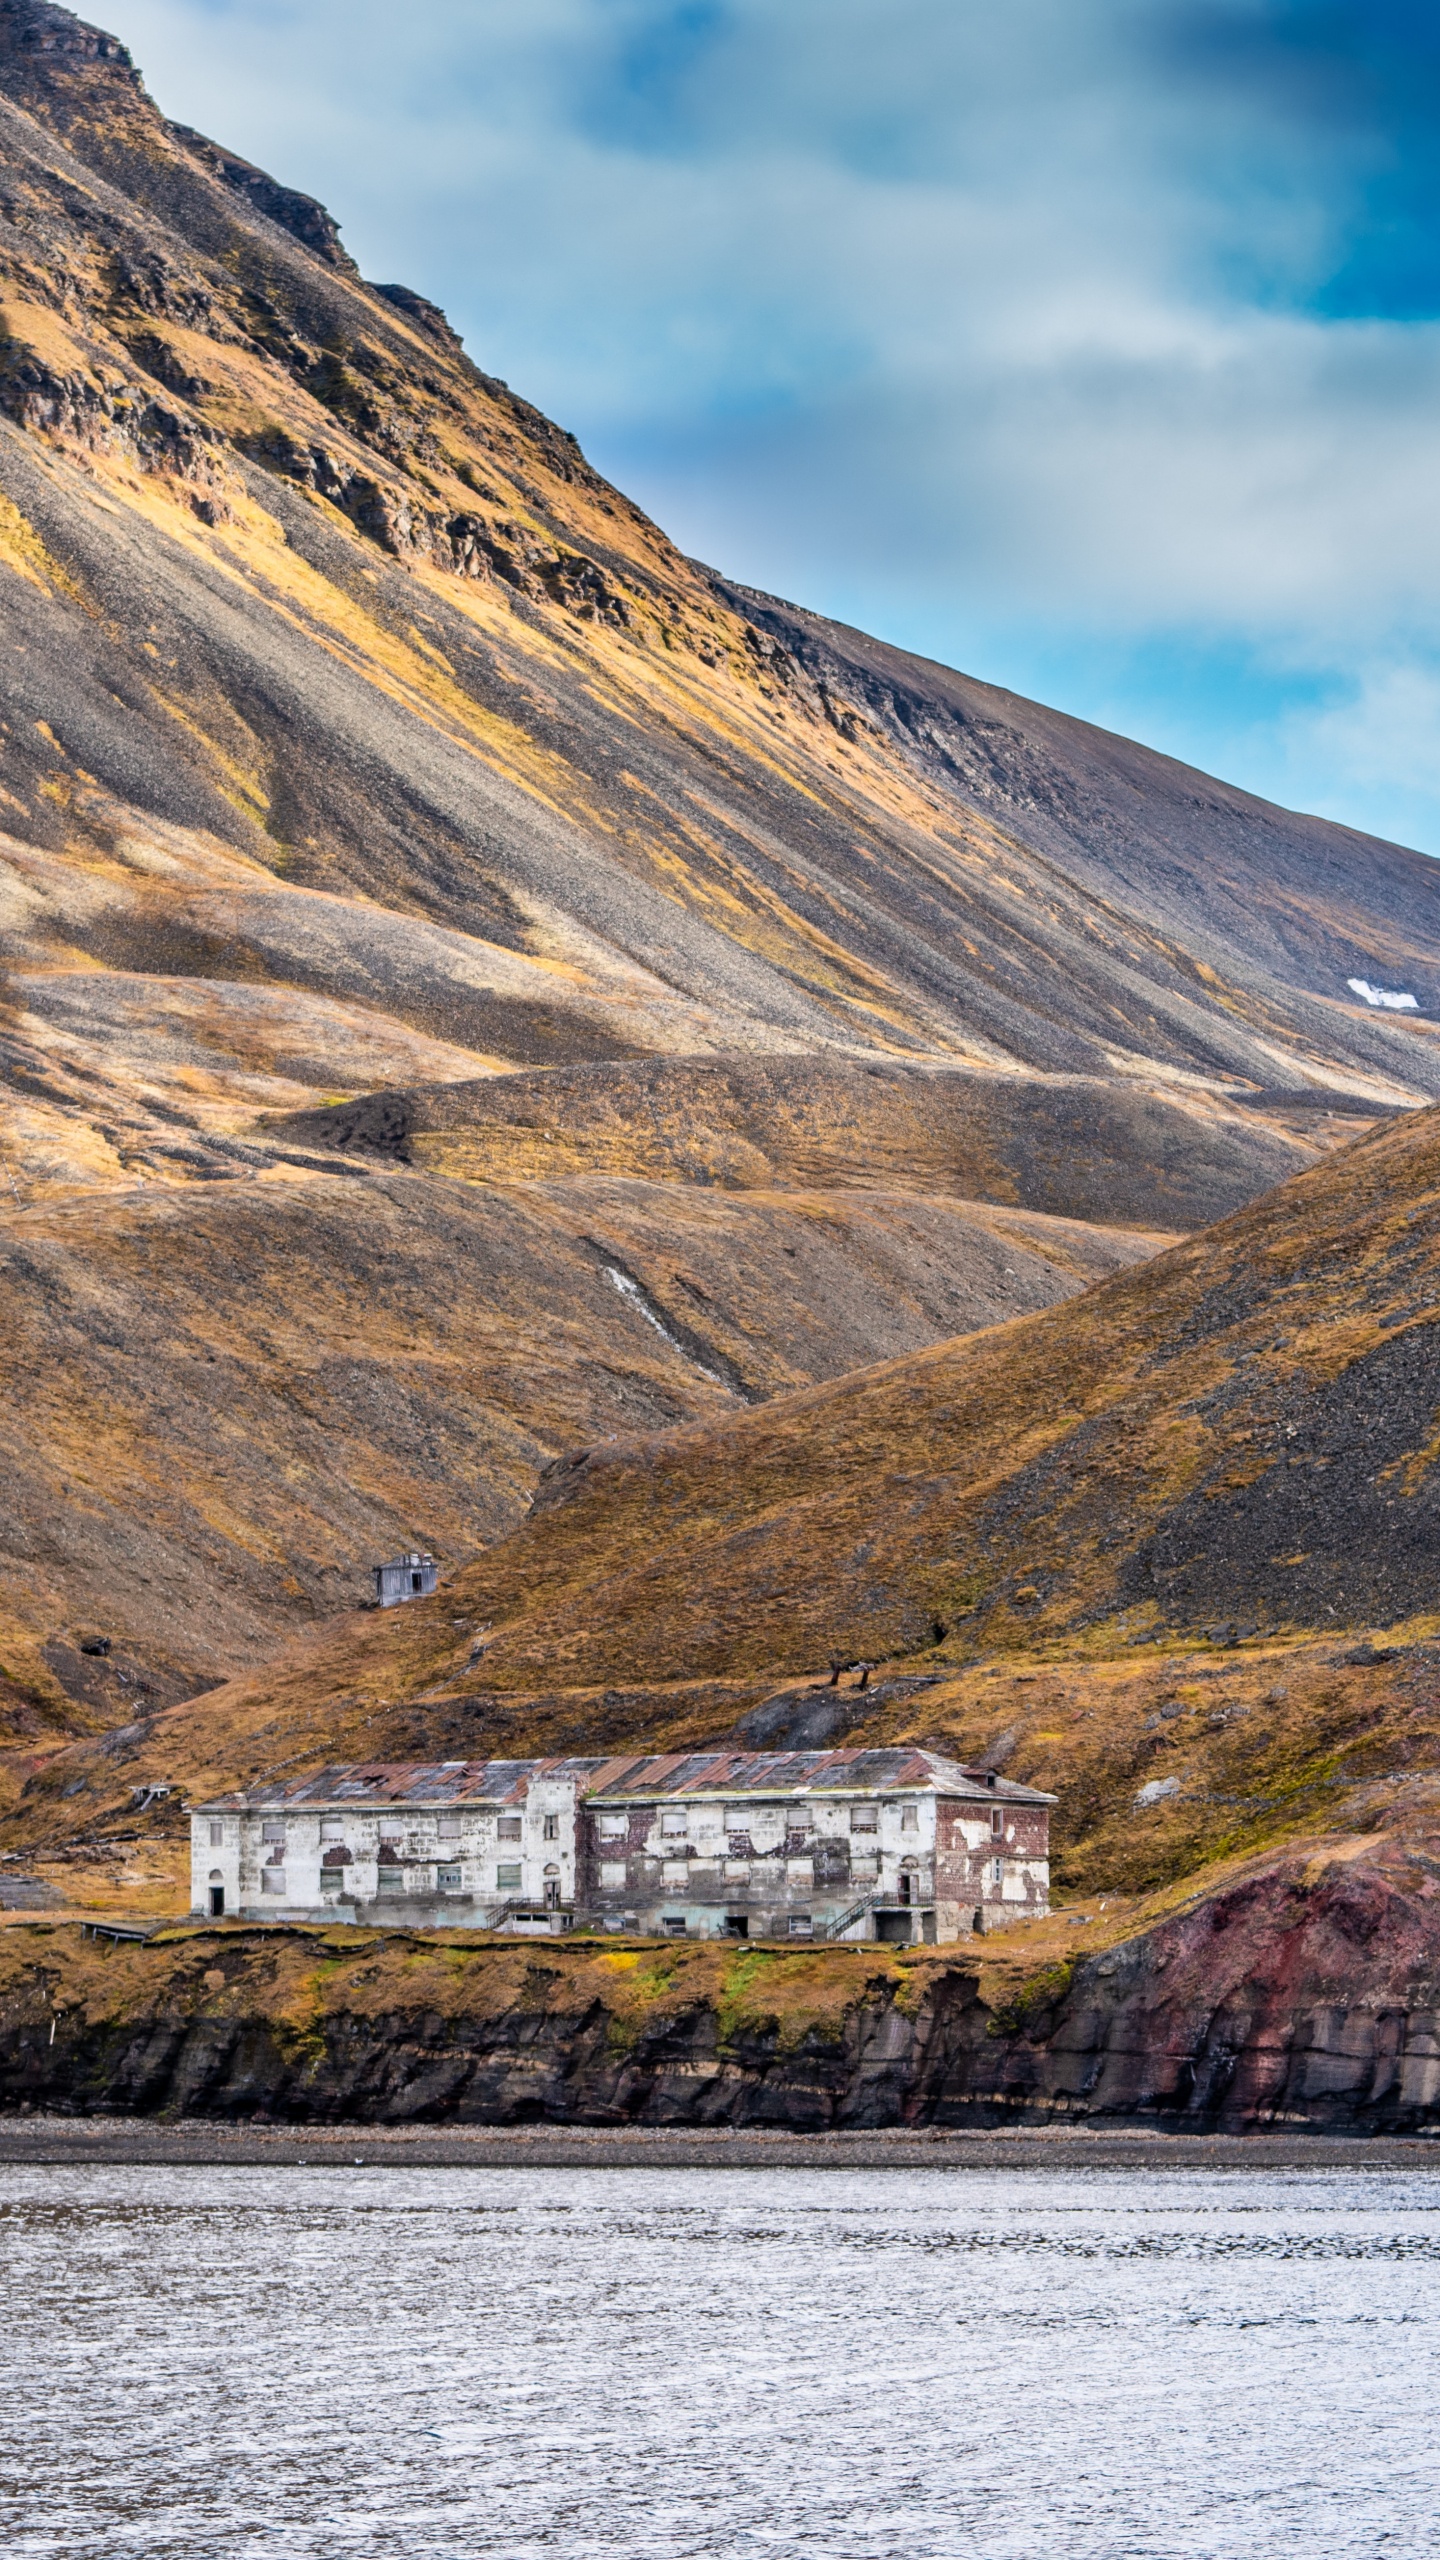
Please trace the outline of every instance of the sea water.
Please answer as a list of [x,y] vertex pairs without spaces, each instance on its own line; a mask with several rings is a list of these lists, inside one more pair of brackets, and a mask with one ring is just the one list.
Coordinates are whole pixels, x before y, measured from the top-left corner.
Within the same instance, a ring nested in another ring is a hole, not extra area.
[[1440,2174],[1337,2172],[337,2168],[0,2169],[0,2247],[6,2331],[0,2455],[7,2560],[570,2560],[972,2560],[1255,2560],[1255,2555],[1421,2555],[1440,2546]]

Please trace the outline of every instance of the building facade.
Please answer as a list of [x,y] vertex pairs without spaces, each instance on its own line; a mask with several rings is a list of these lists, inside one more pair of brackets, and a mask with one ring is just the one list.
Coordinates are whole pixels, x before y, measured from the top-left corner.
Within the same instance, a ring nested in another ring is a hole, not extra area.
[[421,1552],[412,1552],[374,1567],[376,1604],[383,1608],[432,1594],[437,1586],[438,1567],[432,1556]]
[[964,1767],[931,1748],[749,1753],[732,1751],[549,1760],[345,1765],[192,1809],[192,1905],[197,1913],[258,1919],[343,1919],[414,1927],[463,1926],[545,1933],[576,1925],[653,1935],[940,1943],[1047,1911],[1049,1795]]

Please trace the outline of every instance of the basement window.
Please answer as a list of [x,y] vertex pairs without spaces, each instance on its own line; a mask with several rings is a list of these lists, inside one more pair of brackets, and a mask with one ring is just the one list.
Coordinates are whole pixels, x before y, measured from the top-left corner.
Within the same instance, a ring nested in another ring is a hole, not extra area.
[[267,1867],[261,1871],[261,1880],[262,1892],[269,1895],[283,1896],[286,1888],[285,1874],[283,1869]]
[[509,1841],[519,1841],[523,1835],[523,1822],[520,1814],[500,1815],[497,1824],[497,1839]]
[[813,1916],[807,1913],[792,1913],[789,1918],[788,1929],[791,1938],[813,1938]]
[[662,1919],[662,1927],[664,1934],[673,1937],[684,1937],[687,1933],[687,1924],[684,1915],[664,1915]]

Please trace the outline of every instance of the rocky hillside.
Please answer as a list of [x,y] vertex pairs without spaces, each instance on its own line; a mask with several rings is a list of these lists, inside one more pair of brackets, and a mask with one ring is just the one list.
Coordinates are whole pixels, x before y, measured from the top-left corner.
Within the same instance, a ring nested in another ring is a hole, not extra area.
[[[0,570],[9,681],[0,746],[0,1248],[6,1291],[0,1710],[25,1748],[115,1723],[256,1663],[361,1598],[372,1558],[416,1538],[457,1564],[516,1521],[543,1470],[568,1444],[722,1414],[1056,1300],[1237,1206],[1384,1113],[1440,1093],[1431,1035],[1440,935],[1433,871],[1418,857],[1260,804],[1158,757],[734,587],[687,559],[547,419],[470,360],[442,314],[411,290],[361,279],[322,206],[160,114],[120,44],[41,0],[0,4]],[[1416,994],[1409,1016],[1368,1007],[1352,976]]]

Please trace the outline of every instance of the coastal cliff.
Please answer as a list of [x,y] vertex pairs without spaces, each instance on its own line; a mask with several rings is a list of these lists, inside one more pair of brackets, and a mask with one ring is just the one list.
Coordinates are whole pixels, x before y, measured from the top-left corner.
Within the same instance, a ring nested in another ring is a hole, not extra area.
[[175,1927],[144,1943],[85,1937],[75,1923],[11,1926],[0,1941],[0,2107],[16,2110],[302,2124],[554,2124],[769,2127],[804,2132],[896,2126],[977,2127],[1008,2123],[1137,2124],[1172,2131],[1396,2134],[1440,2128],[1440,1863],[1415,1844],[1341,1839],[1253,1865],[1221,1888],[1093,1950],[1067,1955],[1064,1926],[938,1953],[486,1938],[297,1928]]

